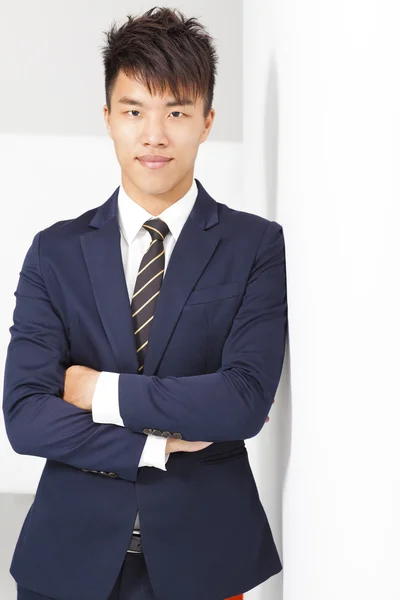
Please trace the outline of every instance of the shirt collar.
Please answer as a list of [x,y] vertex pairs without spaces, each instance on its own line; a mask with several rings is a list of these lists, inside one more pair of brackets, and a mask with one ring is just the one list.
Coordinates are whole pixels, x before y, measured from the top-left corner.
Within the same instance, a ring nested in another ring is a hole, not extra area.
[[160,218],[167,224],[170,231],[176,242],[197,198],[198,189],[194,178],[191,187],[185,195],[167,208],[156,217],[147,211],[127,195],[121,183],[119,187],[118,198],[118,220],[121,231],[128,245],[132,243],[134,239],[141,229],[143,224],[149,219]]

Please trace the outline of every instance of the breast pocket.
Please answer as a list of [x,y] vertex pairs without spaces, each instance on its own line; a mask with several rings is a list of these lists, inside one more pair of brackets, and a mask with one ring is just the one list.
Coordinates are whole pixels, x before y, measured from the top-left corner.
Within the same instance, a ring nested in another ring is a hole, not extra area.
[[225,283],[210,287],[197,289],[193,290],[186,301],[185,305],[199,304],[206,303],[233,297],[239,294],[239,282],[227,282]]

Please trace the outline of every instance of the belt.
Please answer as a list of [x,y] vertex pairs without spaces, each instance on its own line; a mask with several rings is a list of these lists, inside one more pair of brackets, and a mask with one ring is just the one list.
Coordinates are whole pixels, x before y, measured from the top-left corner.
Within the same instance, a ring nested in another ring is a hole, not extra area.
[[142,548],[140,531],[135,529],[131,537],[129,545],[127,551],[129,553],[134,553],[141,554],[143,553]]

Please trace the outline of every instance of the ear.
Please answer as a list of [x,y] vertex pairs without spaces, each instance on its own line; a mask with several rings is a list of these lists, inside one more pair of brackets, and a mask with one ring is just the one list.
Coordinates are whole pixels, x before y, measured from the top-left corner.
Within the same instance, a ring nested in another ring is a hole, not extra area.
[[108,134],[111,139],[113,139],[110,126],[109,119],[109,113],[107,105],[105,104],[103,108],[103,111],[105,123],[107,128]]
[[215,116],[216,112],[214,108],[211,108],[205,120],[205,127],[203,131],[200,139],[200,143],[204,142],[207,138],[211,130],[212,126]]

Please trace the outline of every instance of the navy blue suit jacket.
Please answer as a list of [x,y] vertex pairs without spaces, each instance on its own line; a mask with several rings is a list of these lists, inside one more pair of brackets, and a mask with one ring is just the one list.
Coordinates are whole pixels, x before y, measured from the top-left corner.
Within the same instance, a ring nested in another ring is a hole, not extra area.
[[[26,517],[14,551],[10,572],[20,585],[59,600],[106,600],[121,569],[139,508],[143,550],[154,592],[160,600],[220,600],[249,590],[283,569],[249,463],[244,440],[257,435],[266,421],[279,381],[283,362],[287,324],[285,253],[283,230],[278,223],[215,201],[197,179],[198,197],[173,250],[160,293],[149,339],[143,374],[139,375],[130,306],[121,258],[117,208],[118,187],[105,203],[71,220],[58,222],[36,234],[26,255],[15,294],[16,301],[5,367],[3,408],[7,434],[15,452],[47,458],[35,496]],[[74,364],[119,373],[119,407],[126,427],[94,423],[90,413],[62,400],[65,369]],[[215,442],[202,451],[172,453],[165,470],[138,466],[148,428],[181,433],[184,440]]]

